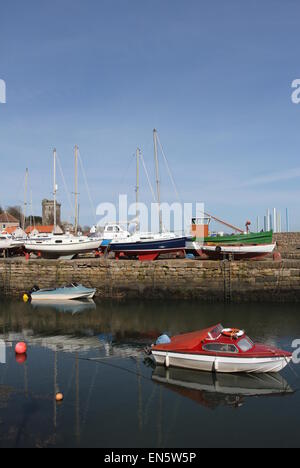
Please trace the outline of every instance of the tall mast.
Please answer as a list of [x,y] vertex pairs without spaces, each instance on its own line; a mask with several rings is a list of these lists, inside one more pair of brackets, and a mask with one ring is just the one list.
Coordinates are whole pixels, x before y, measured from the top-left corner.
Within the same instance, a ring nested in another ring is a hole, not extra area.
[[137,147],[136,156],[137,161],[137,165],[136,178],[137,176],[136,185],[136,210],[137,226],[137,230],[139,230],[139,211],[138,209],[139,199],[140,179],[139,171],[140,161],[141,150],[138,148]]
[[77,235],[78,231],[78,223],[79,219],[78,212],[78,147],[79,146],[75,145],[75,227],[75,235]]
[[30,228],[34,223],[33,207],[33,203],[32,190],[30,192],[30,209],[31,213],[30,220]]
[[157,198],[159,213],[159,225],[160,233],[162,233],[162,216],[161,209],[160,192],[160,188],[159,169],[158,153],[157,144],[157,130],[155,129],[153,130],[154,148],[155,163],[156,171],[156,176],[157,194]]
[[28,179],[29,173],[28,168],[26,168],[25,181],[24,197],[24,201],[23,218],[23,227],[22,225],[23,231],[25,231],[26,225],[27,200],[28,183]]
[[57,203],[56,198],[57,192],[56,173],[56,163],[57,153],[55,148],[53,152],[54,162],[54,176],[53,174],[54,189],[53,193],[54,199],[54,233],[56,233],[57,221],[57,209],[56,211]]

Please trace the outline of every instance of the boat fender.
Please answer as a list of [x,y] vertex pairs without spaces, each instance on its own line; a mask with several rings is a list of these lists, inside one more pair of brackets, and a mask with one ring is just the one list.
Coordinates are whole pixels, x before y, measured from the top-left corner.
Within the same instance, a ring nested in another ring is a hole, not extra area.
[[161,335],[158,339],[157,338],[156,345],[168,344],[171,343],[171,339],[170,338],[167,334],[165,334]]
[[170,363],[169,356],[167,353],[165,360],[165,367],[168,369],[170,367]]
[[25,293],[23,296],[23,300],[25,304],[26,303],[29,302],[30,298],[30,294]]

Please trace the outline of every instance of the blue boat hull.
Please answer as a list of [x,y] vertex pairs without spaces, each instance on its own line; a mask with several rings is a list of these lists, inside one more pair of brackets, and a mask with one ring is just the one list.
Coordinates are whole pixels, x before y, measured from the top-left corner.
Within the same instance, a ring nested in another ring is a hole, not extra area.
[[165,239],[154,241],[145,241],[129,243],[130,242],[122,243],[110,243],[110,251],[117,253],[122,253],[128,255],[135,255],[135,256],[149,253],[150,254],[157,254],[170,253],[182,250],[185,250],[187,237],[181,237],[183,238]]

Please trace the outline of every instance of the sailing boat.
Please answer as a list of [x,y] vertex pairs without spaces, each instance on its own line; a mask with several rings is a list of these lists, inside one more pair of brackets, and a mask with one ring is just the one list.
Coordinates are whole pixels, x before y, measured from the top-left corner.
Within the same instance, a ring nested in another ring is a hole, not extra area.
[[7,234],[2,234],[4,233],[0,234],[0,252],[13,251],[23,247],[23,242],[19,240],[14,238],[11,236]]
[[[250,259],[254,260],[263,258],[268,255],[274,252],[276,244],[273,240],[273,231],[255,233],[244,231],[237,227],[232,225],[227,222],[203,212],[203,218],[193,218],[192,223],[192,233],[194,237],[187,247],[188,252],[194,254],[198,255],[204,259],[223,259],[230,256],[236,260],[246,259]],[[225,235],[209,235],[209,224],[212,219],[219,223],[235,230],[239,234]],[[245,227],[248,228],[248,222]]]
[[[117,260],[121,255],[138,257],[140,261],[152,261],[157,259],[162,254],[176,253],[185,251],[187,238],[186,236],[179,236],[171,232],[163,232],[162,213],[160,199],[160,190],[159,169],[157,145],[157,131],[155,128],[153,132],[156,175],[157,197],[159,212],[159,220],[160,232],[155,234],[153,233],[143,233],[137,232],[125,239],[117,239],[112,241],[109,247],[115,253]],[[137,158],[137,207],[138,209],[139,179],[139,151],[138,149]],[[137,219],[139,215],[137,209]]]
[[99,239],[91,239],[86,236],[78,236],[78,179],[77,175],[78,151],[78,147],[75,145],[75,236],[68,234],[56,234],[57,230],[57,221],[56,202],[57,190],[58,190],[56,182],[56,166],[57,154],[55,149],[53,153],[54,161],[54,189],[53,193],[54,197],[54,232],[52,236],[46,239],[26,240],[25,247],[26,251],[30,253],[35,253],[44,258],[55,259],[74,259],[77,255],[95,251],[99,249],[101,242]]

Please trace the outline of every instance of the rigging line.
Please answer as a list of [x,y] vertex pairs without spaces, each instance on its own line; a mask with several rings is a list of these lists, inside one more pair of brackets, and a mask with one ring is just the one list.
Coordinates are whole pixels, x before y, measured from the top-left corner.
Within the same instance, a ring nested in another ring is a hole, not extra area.
[[80,165],[83,175],[85,186],[88,196],[92,213],[92,217],[94,218],[95,224],[97,224],[96,211],[95,203],[94,203],[89,186],[86,173],[81,156],[80,151],[78,148],[78,153]]
[[157,139],[164,159],[169,176],[175,192],[175,194],[179,202],[182,203],[182,200],[178,190],[169,164],[162,145],[159,138],[159,136],[157,133]]
[[[23,204],[24,200],[24,192],[25,184],[26,174],[20,177],[19,182],[15,186],[19,187],[18,188],[17,194],[15,199],[18,203]],[[19,208],[21,207],[19,206],[18,206]]]
[[157,201],[153,187],[151,183],[151,182],[147,168],[145,162],[142,152],[141,154],[141,158],[143,166],[147,179],[153,199],[155,202]]
[[[157,198],[155,194],[155,192],[151,183],[151,182],[147,168],[145,162],[142,152],[141,154],[141,158],[143,166],[148,182],[153,199],[156,204],[158,203]],[[166,232],[166,228],[164,224],[163,227],[163,231]],[[158,205],[158,207],[158,213],[160,210]]]
[[70,192],[67,185],[64,175],[60,159],[60,158],[57,154],[57,157],[58,165],[63,182],[64,188],[67,196],[71,211],[71,216],[75,216],[74,208],[72,202]]
[[[136,157],[135,153],[130,156],[130,159],[128,165],[124,171],[124,172],[120,181],[119,188],[120,186],[121,190],[124,183],[126,178],[127,178],[129,171],[131,168]],[[116,201],[117,203],[117,198]]]
[[[119,365],[110,363],[106,361],[101,360],[101,358],[99,359],[86,358],[78,356],[78,360],[82,361],[91,362],[99,364],[116,369],[118,369],[133,375],[138,376],[145,380],[152,381],[152,379],[140,373],[140,374],[132,370],[125,367],[123,367]],[[75,359],[74,358],[73,356],[68,356],[67,354],[65,355],[71,359]]]

